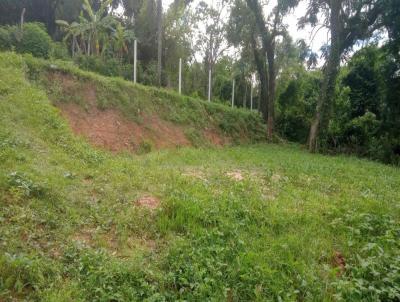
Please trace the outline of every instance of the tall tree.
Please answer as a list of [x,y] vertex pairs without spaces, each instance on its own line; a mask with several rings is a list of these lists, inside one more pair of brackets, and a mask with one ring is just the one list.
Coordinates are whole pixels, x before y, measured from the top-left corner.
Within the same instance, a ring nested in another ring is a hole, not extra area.
[[161,86],[162,82],[162,43],[163,37],[162,33],[163,29],[163,15],[162,0],[158,0],[157,3],[157,67],[158,85]]
[[[190,63],[194,57],[194,53],[192,45],[193,27],[195,20],[191,7],[183,0],[177,0],[172,3],[164,14],[163,27],[163,69],[164,67],[163,78],[167,87],[177,87],[178,75],[177,65],[180,58],[185,62]],[[183,69],[183,77],[186,78],[186,74],[189,64],[183,64],[187,67]],[[183,83],[183,89],[187,91],[186,80]]]
[[236,0],[232,8],[229,21],[227,38],[229,42],[241,50],[242,56],[251,57],[254,64],[254,68],[258,75],[259,83],[260,83],[259,90],[260,95],[259,99],[263,101],[257,103],[266,123],[268,119],[267,110],[268,77],[266,67],[266,57],[261,44],[259,41],[259,31],[256,25],[254,15],[251,10],[247,7],[246,2],[240,0]]
[[381,27],[380,18],[382,11],[383,5],[382,1],[378,0],[310,0],[308,10],[306,15],[299,24],[303,25],[307,23],[316,26],[320,18],[324,18],[322,23],[330,30],[330,42],[326,62],[324,68],[324,76],[315,116],[314,120],[310,128],[309,139],[309,150],[315,152],[318,148],[318,139],[322,131],[326,130],[328,125],[331,109],[335,95],[335,87],[340,65],[341,57],[346,51],[350,50],[357,40],[362,40],[371,36],[375,30]]
[[[275,97],[277,70],[276,67],[276,37],[286,35],[286,31],[283,22],[283,18],[290,10],[292,8],[296,6],[298,2],[297,0],[278,0],[276,6],[273,8],[271,13],[265,19],[263,8],[259,0],[246,0],[247,5],[254,17],[254,21],[253,29],[256,28],[258,34],[261,39],[262,49],[262,54],[254,52],[255,61],[261,82],[265,81],[267,89],[266,101],[267,123],[267,135],[269,140],[272,140],[274,132],[275,122]],[[266,54],[267,66],[267,73],[263,72],[264,67],[262,58],[264,54]],[[256,45],[258,36],[251,39],[252,44]]]
[[215,65],[219,58],[221,58],[227,48],[225,41],[226,29],[226,23],[223,17],[223,15],[226,10],[227,0],[218,0],[212,2],[212,6],[209,6],[206,2],[202,1],[199,3],[196,9],[196,14],[198,19],[197,26],[197,37],[196,50],[203,56],[205,69],[205,76],[207,77],[209,73],[213,74]]

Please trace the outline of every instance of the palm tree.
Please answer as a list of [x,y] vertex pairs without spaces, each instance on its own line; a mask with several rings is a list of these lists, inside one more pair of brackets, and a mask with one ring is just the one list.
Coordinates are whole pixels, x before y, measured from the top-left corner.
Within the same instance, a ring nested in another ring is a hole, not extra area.
[[71,24],[66,21],[62,20],[56,20],[56,24],[59,25],[66,34],[63,40],[65,42],[72,38],[71,51],[73,57],[75,56],[76,52],[81,52],[81,49],[79,45],[78,38],[79,36],[83,34],[84,30],[80,24],[76,22],[72,22]]
[[72,39],[72,55],[75,56],[77,49],[80,53],[82,48],[86,55],[91,55],[95,49],[95,55],[102,55],[107,51],[110,46],[115,50],[118,58],[121,59],[124,53],[128,53],[128,48],[127,44],[133,41],[135,37],[133,30],[127,30],[121,23],[116,20],[114,16],[107,14],[107,10],[110,6],[113,0],[105,0],[101,2],[100,8],[96,11],[91,7],[89,0],[84,0],[83,7],[78,22],[72,22],[70,25],[67,21],[61,20],[56,20],[57,24],[66,32],[65,41]]
[[100,44],[99,39],[101,35],[108,31],[113,30],[115,23],[115,18],[111,15],[107,15],[107,9],[111,4],[113,0],[106,0],[101,2],[100,8],[96,11],[94,11],[89,2],[89,0],[84,0],[83,9],[87,16],[86,18],[82,13],[80,19],[81,23],[84,24],[87,29],[87,55],[91,55],[92,46],[94,43],[96,54],[98,55],[100,51]]
[[113,33],[113,45],[119,59],[121,59],[124,53],[128,53],[128,43],[132,42],[135,38],[135,36],[134,32],[123,27],[121,23],[118,23]]

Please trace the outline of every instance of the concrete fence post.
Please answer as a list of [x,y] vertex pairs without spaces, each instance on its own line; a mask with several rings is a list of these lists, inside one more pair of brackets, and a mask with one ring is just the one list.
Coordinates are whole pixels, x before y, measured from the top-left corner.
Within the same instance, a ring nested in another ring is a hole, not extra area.
[[182,92],[182,60],[180,57],[179,62],[179,94],[183,93]]
[[233,80],[232,95],[232,109],[234,107],[234,103],[235,93],[235,79]]
[[211,88],[212,82],[211,77],[212,79],[212,73],[210,68],[209,70],[209,76],[208,91],[208,101],[211,102],[211,92],[212,86]]
[[134,40],[134,82],[136,85],[137,81],[137,40]]

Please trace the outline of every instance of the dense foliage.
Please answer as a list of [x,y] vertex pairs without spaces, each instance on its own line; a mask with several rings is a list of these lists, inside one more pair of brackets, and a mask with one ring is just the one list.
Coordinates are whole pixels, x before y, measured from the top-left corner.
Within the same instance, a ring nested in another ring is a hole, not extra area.
[[[400,106],[398,101],[400,97],[399,92],[400,78],[398,73],[399,63],[388,51],[386,47],[369,46],[356,52],[346,66],[342,68],[337,85],[335,99],[332,109],[332,117],[325,138],[324,149],[335,152],[354,153],[389,163],[400,164],[399,123]],[[278,130],[281,135],[292,141],[306,143],[308,136],[308,132],[315,109],[321,80],[321,75],[316,71],[308,72],[299,67],[282,78],[278,90]]]
[[20,53],[29,53],[37,57],[49,58],[51,52],[54,44],[52,40],[46,31],[45,27],[39,23],[26,23],[22,28],[17,26],[8,26],[0,27],[0,49],[5,50],[9,50],[14,49]]

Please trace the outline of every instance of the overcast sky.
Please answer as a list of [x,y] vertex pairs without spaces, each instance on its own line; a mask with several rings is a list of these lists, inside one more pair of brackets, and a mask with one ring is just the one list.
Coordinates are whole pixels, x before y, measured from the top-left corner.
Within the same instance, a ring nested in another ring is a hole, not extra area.
[[[300,17],[304,16],[306,11],[307,5],[307,1],[301,1],[300,3],[294,11],[294,12],[286,16],[283,22],[288,25],[288,30],[290,35],[294,41],[298,39],[304,39],[309,45],[314,52],[318,52],[322,45],[326,44],[328,37],[328,31],[324,28],[320,29],[312,39],[315,33],[312,32],[312,28],[309,26],[301,30],[298,30],[297,24]],[[163,0],[163,5],[166,10],[173,1],[172,0]],[[276,4],[276,0],[271,0],[269,5],[265,7],[266,13],[269,7],[273,8]],[[202,0],[212,6],[213,0]],[[199,0],[195,0],[194,5],[201,1]]]

